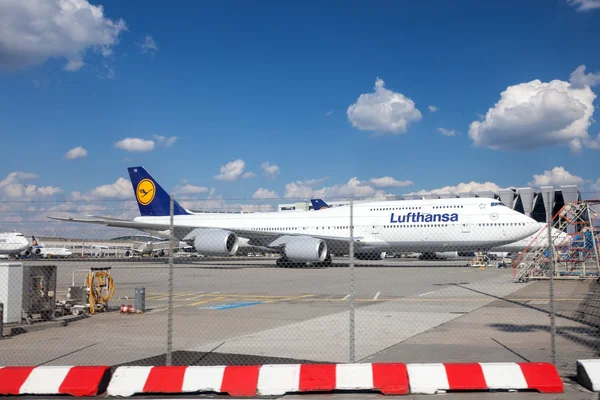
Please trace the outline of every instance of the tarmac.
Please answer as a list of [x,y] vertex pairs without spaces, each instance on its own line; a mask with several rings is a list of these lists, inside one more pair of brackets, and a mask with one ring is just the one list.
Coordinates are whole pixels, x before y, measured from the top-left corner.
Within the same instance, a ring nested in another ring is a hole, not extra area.
[[[354,280],[345,259],[336,259],[334,268],[281,269],[274,266],[274,258],[178,260],[174,267],[173,322],[173,365],[205,365],[319,362],[349,362],[354,351],[354,362],[454,362],[551,361],[548,281],[514,283],[511,269],[465,267],[465,260],[423,261],[396,259],[361,263],[353,270]],[[135,262],[99,261],[80,263],[72,261],[30,261],[58,266],[57,299],[63,299],[75,273],[75,283],[82,286],[85,273],[90,267],[110,266],[117,288],[110,305],[132,304],[135,288],[144,287],[146,291],[146,312],[142,314],[99,313],[84,319],[4,338],[0,347],[0,365],[164,365],[168,326],[168,264],[141,260]],[[557,369],[567,382],[573,381],[576,359],[597,357],[600,349],[600,319],[597,281],[556,281]],[[568,397],[551,396],[555,398],[597,398],[575,384],[567,384]],[[497,394],[485,397],[535,398],[542,395],[527,393]],[[344,398],[376,398],[377,394],[342,394]],[[475,398],[474,394],[448,394],[449,398]],[[313,395],[289,396],[285,399],[317,398]],[[352,349],[349,331],[351,324],[355,327]],[[343,398],[329,394],[317,397]],[[422,396],[401,396],[405,398],[426,398]],[[353,299],[354,313],[349,311]]]

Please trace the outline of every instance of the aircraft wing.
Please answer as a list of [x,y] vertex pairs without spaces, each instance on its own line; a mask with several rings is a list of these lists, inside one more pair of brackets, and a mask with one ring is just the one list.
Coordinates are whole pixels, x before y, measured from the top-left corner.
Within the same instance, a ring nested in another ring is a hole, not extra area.
[[[294,237],[311,237],[324,240],[330,248],[346,248],[349,242],[348,238],[322,235],[295,233],[288,233],[257,231],[233,228],[235,229],[216,227],[195,227],[174,225],[174,235],[178,240],[187,241],[193,241],[195,236],[194,231],[199,232],[203,230],[227,230],[235,233],[240,237],[248,239],[248,245],[275,248],[283,247]],[[100,218],[92,219],[84,219],[68,217],[49,217],[47,218],[68,222],[89,223],[113,227],[117,227],[144,230],[164,230],[170,228],[162,224],[124,220]],[[354,236],[354,242],[358,247],[362,246],[362,240],[365,238]]]

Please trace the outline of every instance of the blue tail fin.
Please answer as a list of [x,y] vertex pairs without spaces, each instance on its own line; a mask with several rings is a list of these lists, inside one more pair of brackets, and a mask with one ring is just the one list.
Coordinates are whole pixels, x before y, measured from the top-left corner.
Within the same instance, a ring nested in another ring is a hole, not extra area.
[[32,247],[36,248],[43,247],[41,246],[40,246],[35,237],[35,236],[32,235]]
[[320,210],[330,208],[330,206],[321,199],[311,199],[311,202],[314,210]]
[[[142,166],[128,168],[128,170],[136,199],[139,207],[141,216],[170,216],[170,196],[152,177]],[[176,202],[174,202],[174,215],[185,215],[190,214]]]

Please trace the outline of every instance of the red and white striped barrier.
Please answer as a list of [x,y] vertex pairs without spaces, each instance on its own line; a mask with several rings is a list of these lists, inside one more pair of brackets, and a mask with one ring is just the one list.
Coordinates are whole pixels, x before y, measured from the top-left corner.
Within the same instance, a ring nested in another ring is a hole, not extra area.
[[17,395],[30,394],[53,395],[94,396],[100,394],[103,379],[109,368],[108,366],[46,366],[36,367],[24,366],[22,367],[0,367],[0,395]]
[[585,387],[590,390],[596,392],[600,392],[600,359],[590,359],[586,360],[577,360],[577,370],[578,382]]
[[284,365],[181,367],[177,366],[165,367],[118,367],[114,373],[107,390],[108,396],[130,396],[143,393],[177,393],[208,392],[227,393],[233,396],[282,395],[286,393],[343,390],[376,390],[386,394],[408,394],[408,385],[406,364],[389,364],[300,364]]
[[407,368],[411,394],[434,394],[439,392],[452,391],[485,390],[514,390],[533,389],[543,393],[562,393],[564,389],[563,383],[553,365],[549,363],[512,363],[468,363],[408,364]]

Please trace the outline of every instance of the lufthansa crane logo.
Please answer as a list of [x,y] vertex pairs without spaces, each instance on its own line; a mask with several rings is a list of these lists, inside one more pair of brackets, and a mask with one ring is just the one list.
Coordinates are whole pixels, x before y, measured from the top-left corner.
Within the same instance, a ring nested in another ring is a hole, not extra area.
[[155,185],[151,180],[147,179],[143,179],[138,183],[136,191],[136,197],[138,202],[142,205],[147,205],[151,203],[155,196]]
[[499,217],[500,216],[496,213],[492,213],[491,215],[490,213],[490,218],[494,221],[496,221]]

